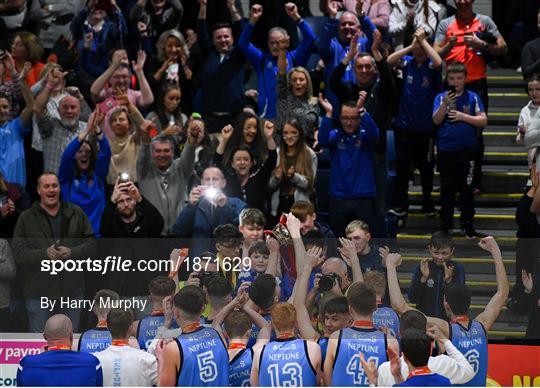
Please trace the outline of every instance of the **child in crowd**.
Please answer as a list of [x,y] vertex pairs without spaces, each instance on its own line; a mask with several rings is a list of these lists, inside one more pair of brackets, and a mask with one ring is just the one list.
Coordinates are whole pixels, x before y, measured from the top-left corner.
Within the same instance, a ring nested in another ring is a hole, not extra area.
[[263,231],[266,224],[266,220],[263,212],[255,208],[246,208],[239,214],[239,230],[244,238],[241,253],[242,253],[241,257],[250,257],[248,253],[250,248],[254,242],[262,240],[263,236]]

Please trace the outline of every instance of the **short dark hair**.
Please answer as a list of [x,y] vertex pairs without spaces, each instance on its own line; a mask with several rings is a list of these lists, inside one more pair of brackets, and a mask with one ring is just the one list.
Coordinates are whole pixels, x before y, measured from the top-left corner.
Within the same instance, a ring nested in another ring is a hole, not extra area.
[[302,222],[304,222],[305,221],[307,216],[310,215],[314,215],[315,213],[315,208],[312,202],[301,200],[299,200],[294,202],[290,209],[290,212]]
[[222,23],[217,23],[213,24],[210,30],[211,31],[211,35],[213,35],[214,32],[219,29],[226,28],[230,30],[232,34],[232,27],[229,23],[224,23],[220,22]]
[[464,63],[460,62],[454,62],[448,66],[447,69],[447,74],[456,73],[462,73],[466,75],[467,75],[467,67]]
[[37,179],[37,186],[39,189],[41,178],[45,176],[55,176],[59,182],[59,179],[57,173],[52,171],[44,171]]
[[350,100],[342,103],[342,109],[343,107],[356,108],[357,106],[357,101]]
[[431,352],[431,338],[427,335],[425,330],[411,329],[401,332],[401,348],[406,358],[413,366],[417,367],[426,366],[428,362]]
[[376,309],[376,293],[374,288],[370,286],[363,282],[357,282],[352,284],[349,288],[347,292],[347,300],[349,305],[357,314],[364,315],[368,315],[373,313]]
[[255,241],[250,247],[248,251],[248,255],[251,256],[252,254],[259,253],[259,254],[269,256],[270,252],[268,247],[265,241]]
[[305,246],[311,245],[312,246],[314,245],[318,247],[325,247],[326,245],[326,239],[324,235],[320,230],[316,229],[312,229],[302,236],[302,240]]
[[453,240],[452,235],[444,231],[437,231],[432,234],[429,245],[434,249],[454,248],[454,244]]
[[226,333],[229,338],[238,338],[244,336],[248,330],[252,329],[252,323],[248,315],[241,311],[233,311],[228,314],[224,321],[224,328]]
[[274,300],[274,296],[276,285],[276,280],[274,276],[269,274],[260,274],[251,285],[249,292],[249,297],[258,307],[262,309],[266,309],[272,306]]
[[223,298],[231,294],[233,290],[232,285],[230,281],[223,277],[217,277],[208,282],[206,287],[209,298]]
[[458,315],[463,315],[468,314],[470,306],[471,300],[471,295],[469,287],[463,284],[457,283],[452,282],[444,287],[444,295],[447,303],[448,303],[453,314]]
[[150,281],[148,288],[150,294],[156,296],[161,297],[165,297],[171,295],[175,292],[176,288],[176,284],[172,279],[165,276],[157,276]]
[[409,310],[401,315],[400,320],[400,331],[404,331],[410,329],[425,330],[427,325],[427,319],[425,315],[417,310]]
[[215,243],[220,244],[227,244],[234,243],[240,245],[242,241],[242,234],[237,227],[231,224],[223,224],[216,227],[213,232],[215,241]]
[[349,307],[347,299],[345,296],[335,296],[337,297],[332,297],[325,300],[321,307],[322,314],[344,314],[349,313]]
[[113,339],[122,339],[127,337],[131,326],[133,322],[133,312],[129,309],[124,309],[114,308],[116,309],[111,309],[107,315],[107,327],[110,332]]
[[189,319],[193,319],[199,315],[203,309],[206,303],[206,297],[204,291],[200,287],[193,285],[188,285],[184,287],[175,295],[174,300],[175,307],[176,307],[187,315]]
[[239,225],[243,226],[246,225],[256,225],[264,228],[266,221],[264,214],[259,209],[255,208],[246,208],[241,211],[239,218]]

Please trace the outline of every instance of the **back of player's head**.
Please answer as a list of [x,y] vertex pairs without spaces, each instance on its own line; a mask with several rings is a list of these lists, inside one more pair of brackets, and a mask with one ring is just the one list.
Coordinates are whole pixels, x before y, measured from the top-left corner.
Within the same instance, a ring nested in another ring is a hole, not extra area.
[[451,283],[445,286],[444,291],[445,300],[454,315],[463,315],[468,314],[469,309],[471,301],[471,296],[470,289],[466,285],[458,283]]
[[271,313],[272,319],[272,323],[276,330],[281,332],[293,330],[295,325],[296,319],[296,311],[293,305],[287,302],[277,303],[277,304],[273,306]]
[[261,228],[264,228],[266,221],[264,214],[260,210],[256,208],[246,208],[241,211],[239,218],[239,225],[242,226],[250,225],[251,226],[257,226]]
[[251,285],[249,292],[249,297],[259,308],[264,309],[271,307],[274,301],[275,296],[276,284],[276,280],[274,276],[269,274],[260,274]]
[[432,340],[427,334],[425,330],[409,329],[401,332],[401,348],[406,358],[413,366],[417,367],[426,366],[428,362],[431,352],[431,346]]
[[321,303],[321,307],[320,309],[323,314],[331,315],[336,314],[349,314],[349,307],[348,302],[346,297],[342,296],[334,296],[336,297],[325,298]]
[[270,252],[268,247],[265,241],[254,241],[256,242],[252,243],[248,251],[248,256],[250,256],[254,254],[260,254],[265,256],[269,256]]
[[290,210],[293,215],[298,218],[301,222],[305,221],[307,216],[312,216],[315,214],[315,210],[314,206],[311,202],[299,200],[299,201],[294,202]]
[[374,288],[368,285],[363,282],[357,282],[352,284],[349,288],[347,292],[347,299],[348,303],[351,308],[356,314],[366,316],[372,314],[376,309],[376,293]]
[[175,295],[174,300],[175,307],[176,307],[189,319],[194,319],[198,318],[202,311],[206,303],[206,299],[204,291],[200,287],[192,285],[188,285],[184,287]]
[[148,287],[150,296],[151,295],[159,298],[163,298],[167,296],[173,295],[176,290],[176,286],[175,282],[171,278],[164,276],[157,276],[151,280]]
[[385,275],[381,272],[372,270],[365,273],[364,276],[364,281],[367,285],[372,286],[375,290],[377,295],[384,298],[387,283]]
[[421,330],[425,330],[427,323],[427,319],[424,314],[417,310],[410,310],[401,315],[400,320],[400,331],[402,332],[411,329]]
[[108,289],[102,289],[97,291],[94,297],[94,304],[93,311],[95,315],[104,319],[107,315],[110,310],[110,306],[112,301],[118,301],[120,298],[118,293],[112,290]]
[[45,339],[49,342],[53,341],[68,340],[72,339],[73,333],[73,328],[72,323],[69,317],[63,314],[55,314],[46,321],[44,330],[43,335]]
[[229,339],[236,338],[241,338],[245,337],[247,332],[252,329],[252,323],[248,315],[241,311],[233,311],[228,314],[224,321],[224,328],[227,335]]
[[215,228],[213,232],[216,245],[217,244],[229,244],[233,243],[239,245],[242,240],[242,234],[237,227],[231,224],[222,224]]
[[206,289],[210,301],[213,305],[217,304],[228,303],[224,301],[231,295],[233,289],[232,285],[230,281],[223,277],[216,277],[207,284]]
[[432,234],[429,245],[432,249],[443,249],[448,248],[453,249],[454,247],[454,243],[451,234],[448,233],[443,231],[437,231]]
[[462,73],[466,75],[467,75],[467,68],[465,64],[461,62],[454,62],[447,67],[447,74],[451,74]]
[[107,327],[110,332],[113,339],[124,339],[128,337],[129,330],[133,322],[133,312],[129,309],[122,309],[116,308],[110,310],[107,316]]

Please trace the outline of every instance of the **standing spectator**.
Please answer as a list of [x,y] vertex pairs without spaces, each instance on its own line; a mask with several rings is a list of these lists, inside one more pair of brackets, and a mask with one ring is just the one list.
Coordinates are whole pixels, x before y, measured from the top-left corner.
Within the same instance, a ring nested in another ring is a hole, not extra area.
[[300,66],[292,68],[287,74],[287,57],[286,57],[289,39],[283,36],[279,43],[278,69],[277,82],[277,111],[276,126],[280,132],[283,130],[283,124],[287,121],[294,119],[300,122],[301,131],[305,137],[312,141],[314,131],[318,129],[319,119],[319,115],[318,108],[312,104],[313,90],[311,79],[308,71],[303,67]]
[[74,328],[69,317],[62,314],[57,314],[48,319],[43,331],[43,336],[47,343],[47,351],[39,354],[26,356],[20,361],[17,372],[17,386],[45,386],[53,384],[61,386],[103,386],[103,377],[101,365],[98,359],[93,354],[72,351],[73,335]]
[[[11,109],[8,119],[9,120],[15,119],[20,111],[19,103],[22,97],[19,80],[19,77],[23,82],[26,78],[28,71],[30,71],[31,66],[30,61],[24,66],[20,75],[18,73],[15,67],[15,63],[12,56],[8,51],[4,51],[3,55],[0,51],[0,94],[8,97]],[[7,80],[9,76],[11,79]]]
[[465,274],[463,266],[459,263],[451,260],[453,256],[455,248],[451,236],[441,232],[437,232],[432,235],[428,248],[432,259],[422,259],[419,265],[415,267],[409,291],[409,299],[411,303],[416,303],[416,308],[423,312],[425,315],[447,320],[443,296],[445,286],[451,283],[465,284]]
[[217,133],[225,126],[232,123],[232,118],[242,111],[244,104],[244,67],[246,60],[238,45],[234,45],[235,39],[244,27],[245,23],[241,17],[233,1],[226,1],[234,24],[221,23],[213,26],[211,32],[211,38],[208,30],[207,15],[207,0],[201,0],[197,24],[197,30],[198,46],[201,53],[203,64],[201,72],[201,89],[202,111],[206,121],[207,133]]
[[[528,95],[531,100],[522,109],[518,121],[516,142],[524,145],[526,136],[528,139],[535,136],[533,132],[538,131],[540,122],[539,118],[537,118],[537,113],[540,106],[540,74],[534,74],[526,79]],[[527,149],[528,154],[527,157],[529,168],[532,166],[533,160],[540,148],[532,147]],[[531,128],[531,132],[527,133]]]
[[8,242],[4,239],[0,239],[0,331],[5,333],[9,330],[10,308],[10,297],[11,281],[15,276],[16,272],[16,268],[11,249]]
[[21,74],[27,61],[31,63],[31,67],[24,80],[29,87],[33,86],[39,79],[42,71],[45,65],[41,61],[44,51],[43,47],[37,37],[37,36],[30,32],[26,31],[21,31],[16,33],[11,46],[11,54],[15,64],[15,68],[19,74]]
[[9,97],[0,94],[0,171],[8,182],[19,184],[24,187],[26,183],[26,174],[24,144],[24,138],[31,130],[32,110],[34,101],[28,87],[21,79],[17,80],[20,86],[25,104],[24,108],[18,117],[10,120],[11,108]]
[[141,109],[146,107],[153,103],[154,96],[146,78],[143,70],[146,59],[146,55],[144,51],[137,52],[137,61],[132,63],[133,69],[140,86],[140,92],[130,88],[131,82],[131,73],[129,67],[129,61],[125,49],[117,49],[112,55],[111,63],[105,72],[94,81],[91,88],[91,93],[95,102],[99,104],[101,112],[105,113],[105,125],[103,129],[106,137],[112,139],[113,135],[108,125],[110,112],[120,104],[119,98],[126,93],[132,104]]
[[268,157],[268,144],[265,140],[265,136],[263,130],[263,126],[258,117],[252,113],[248,112],[242,112],[237,118],[233,130],[229,131],[230,124],[222,129],[219,144],[216,150],[216,155],[223,155],[223,163],[226,165],[232,161],[232,155],[239,147],[243,146],[250,150],[253,158],[253,162],[255,166],[259,166],[263,164]]
[[14,32],[22,29],[25,22],[28,9],[27,0],[19,0],[17,1],[0,3],[0,33],[5,40],[0,46],[0,49],[5,49],[8,41],[11,40]]
[[164,31],[172,29],[178,29],[183,12],[183,6],[181,0],[137,0],[130,11],[129,17],[132,24],[143,22],[147,30],[148,35],[151,40],[152,44],[155,44],[158,38]]
[[[434,163],[434,153],[433,149],[434,141],[434,126],[432,117],[431,103],[437,93],[441,88],[441,73],[442,59],[426,40],[424,29],[418,29],[415,34],[415,39],[411,45],[390,55],[387,62],[391,66],[397,65],[401,61],[403,72],[403,86],[398,115],[395,119],[395,137],[397,158],[396,163],[396,195],[397,207],[389,211],[399,217],[407,215],[409,205],[408,196],[408,190],[410,171],[416,164],[420,169],[423,196],[422,207],[423,212],[430,216],[435,216],[436,212],[431,197],[431,193],[433,189]],[[412,56],[407,54],[412,52]]]
[[528,314],[528,323],[525,338],[532,340],[537,340],[540,335],[540,270],[537,262],[534,277],[532,271],[528,273],[523,269],[521,273],[521,282],[523,286],[523,291],[518,296],[517,308],[521,315],[525,315]]
[[[250,43],[251,36],[255,25],[262,15],[263,10],[261,5],[256,4],[251,7],[249,24],[244,28],[239,40],[239,46],[256,72],[258,77],[258,111],[261,117],[272,118],[276,118],[276,75],[278,71],[277,63],[279,52],[279,41],[283,38],[288,38],[287,31],[280,27],[273,27],[268,34],[268,52],[265,53]],[[302,33],[303,39],[299,46],[294,50],[287,52],[287,69],[297,66],[305,66],[311,54],[311,48],[316,38],[313,32],[309,26],[301,17],[295,4],[288,2],[285,6],[286,11],[290,18],[297,23]]]
[[[100,237],[100,223],[105,204],[105,187],[111,156],[111,150],[108,142],[99,126],[103,116],[100,112],[96,111],[92,121],[66,148],[62,156],[58,175],[61,186],[62,198],[65,202],[70,202],[81,207],[86,214],[91,224],[96,237]],[[97,138],[97,145],[95,139],[90,138],[90,136]]]
[[[364,105],[365,109],[371,116],[379,131],[374,157],[374,174],[377,195],[375,201],[375,218],[371,221],[366,221],[372,226],[375,237],[380,237],[384,235],[384,218],[386,209],[385,204],[387,180],[386,133],[390,126],[394,100],[396,94],[391,71],[386,61],[379,50],[382,39],[380,32],[375,30],[371,48],[372,54],[364,53],[357,54],[358,45],[354,43],[360,39],[358,32],[352,39],[350,49],[341,62],[334,70],[330,79],[330,88],[336,95],[341,103],[348,101],[356,101],[359,92],[366,93]],[[354,70],[356,81],[342,82],[347,67],[350,61],[354,61]],[[342,234],[343,229],[338,233]]]
[[[324,76],[324,81],[325,85],[330,85],[330,81],[331,75],[336,67],[340,64],[347,52],[353,50],[357,52],[370,52],[373,41],[373,34],[376,28],[369,18],[361,9],[362,5],[360,1],[357,4],[358,16],[351,12],[343,12],[338,20],[337,17],[339,3],[329,0],[325,0],[327,3],[328,15],[329,19],[325,24],[322,32],[317,41],[317,49],[325,65]],[[336,108],[334,119],[338,119],[339,113],[339,101],[330,88],[325,88],[325,96]],[[340,81],[347,82],[354,82],[356,78],[353,67],[347,64],[344,73]],[[353,42],[359,47],[351,48],[350,46],[352,38],[359,32],[364,33],[361,37]]]
[[343,236],[346,227],[349,222],[355,219],[372,220],[374,213],[374,200],[377,193],[375,185],[374,168],[374,151],[379,135],[378,128],[364,107],[366,92],[360,92],[358,102],[347,102],[342,105],[340,119],[343,129],[332,129],[332,106],[327,99],[319,98],[321,104],[326,113],[318,134],[318,141],[321,146],[330,148],[331,157],[330,206],[331,219],[330,224],[336,236]]
[[[488,55],[505,55],[507,51],[507,44],[492,19],[485,15],[473,13],[473,0],[454,0],[457,11],[456,15],[445,19],[440,22],[437,29],[434,46],[441,57],[449,64],[457,62],[463,63],[467,68],[467,88],[479,96],[487,113],[489,100],[486,74]],[[482,191],[481,174],[484,146],[482,132],[486,124],[479,128],[479,146],[475,152],[474,165],[473,187],[478,192]]]
[[23,211],[30,207],[31,203],[28,194],[22,185],[9,183],[5,179],[0,171],[0,238],[11,238],[18,218]]
[[169,138],[156,137],[150,145],[150,139],[144,139],[140,149],[137,161],[137,172],[141,194],[149,200],[159,211],[164,221],[162,235],[166,236],[171,234],[173,226],[187,199],[188,189],[188,183],[193,171],[195,154],[195,149],[200,143],[204,136],[204,124],[201,120],[192,118],[188,124],[187,133],[188,139],[180,158],[173,160],[173,141]]
[[[34,111],[38,129],[42,139],[43,153],[43,163],[44,171],[58,172],[61,157],[63,152],[69,143],[79,135],[88,125],[84,122],[80,121],[81,115],[81,103],[79,99],[62,91],[66,73],[62,73],[61,69],[57,68],[53,68],[49,73],[46,79],[45,84],[40,93],[37,95],[34,106]],[[49,99],[57,100],[52,96],[53,90],[56,95],[64,95],[58,101],[57,115],[49,113]]]
[[391,1],[392,10],[390,14],[388,32],[392,37],[396,51],[403,48],[404,42],[408,34],[422,28],[426,33],[426,37],[433,37],[437,26],[440,14],[444,12],[443,5],[439,5],[437,1],[431,0],[416,0],[407,2],[397,1]]
[[388,0],[358,0],[358,3],[362,3],[362,12],[369,17],[372,22],[382,33],[386,33],[388,30],[391,10],[391,6]]
[[[59,301],[61,297],[69,297],[75,299],[82,299],[85,286],[84,273],[79,271],[63,271],[54,275],[42,270],[42,260],[65,260],[92,257],[95,250],[95,242],[91,224],[81,208],[68,202],[60,201],[60,184],[57,176],[53,173],[44,173],[38,180],[38,193],[41,199],[34,203],[32,207],[21,214],[15,228],[13,243],[13,249],[16,261],[24,273],[24,291],[30,331],[39,332],[43,330],[46,322],[53,314],[48,308],[41,308],[40,298],[45,297],[51,300]],[[76,308],[63,308],[57,303],[53,310],[62,311],[70,317],[76,330],[79,326],[80,314],[81,310]]]
[[439,229],[448,233],[453,227],[454,208],[456,191],[459,191],[461,208],[461,222],[464,235],[468,239],[475,239],[479,234],[473,229],[474,209],[473,178],[475,165],[475,157],[479,142],[476,129],[487,126],[487,117],[480,96],[465,88],[467,69],[463,63],[456,62],[447,67],[447,84],[455,89],[438,94],[434,100],[433,115],[434,124],[439,125],[437,143],[438,161],[441,183],[441,221]]
[[[521,55],[521,63],[522,73],[525,80],[535,73],[540,73],[540,37],[537,38],[526,43],[522,50]],[[540,32],[540,8],[537,13],[538,27]]]
[[[276,145],[273,137],[274,133],[274,125],[269,121],[265,121],[264,126],[264,134],[268,149],[268,158],[259,165],[255,165],[255,158],[250,149],[245,146],[241,146],[233,151],[230,163],[224,163],[222,142],[218,147],[214,159],[215,165],[224,172],[227,183],[224,191],[230,196],[239,198],[247,203],[248,207],[256,208],[260,210],[264,213],[266,210],[267,187],[270,176],[276,164],[277,158]],[[233,127],[229,125],[222,129],[222,135],[223,141],[228,141],[231,137],[233,133]]]
[[190,254],[193,256],[213,248],[209,245],[207,240],[212,237],[214,229],[218,226],[224,224],[237,224],[239,215],[243,209],[247,207],[246,203],[238,198],[232,197],[228,197],[223,191],[226,185],[226,181],[222,171],[218,168],[214,167],[209,167],[204,170],[202,176],[201,185],[193,188],[189,196],[188,203],[183,209],[179,215],[173,228],[174,234],[180,237],[191,238],[193,242],[191,248]]
[[300,200],[305,201],[309,201],[313,193],[315,177],[317,169],[317,157],[314,151],[306,145],[305,134],[298,120],[294,119],[288,119],[285,123],[283,127],[281,142],[281,147],[279,148],[277,164],[267,186],[272,194],[270,214],[274,217],[278,217],[283,213],[288,213],[295,202]]
[[116,308],[110,311],[107,316],[107,327],[111,333],[112,339],[112,345],[106,349],[94,354],[100,361],[103,367],[103,386],[153,386],[157,385],[158,369],[157,360],[155,356],[143,350],[132,348],[128,343],[130,335],[130,330],[133,323],[133,314],[131,310],[125,310]]
[[29,21],[36,23],[36,34],[44,47],[47,51],[51,50],[56,42],[62,37],[69,41],[72,39],[70,28],[70,23],[75,15],[83,8],[84,1],[80,0],[68,0],[64,1],[56,0],[43,0],[38,2],[33,1],[30,7],[29,16]]

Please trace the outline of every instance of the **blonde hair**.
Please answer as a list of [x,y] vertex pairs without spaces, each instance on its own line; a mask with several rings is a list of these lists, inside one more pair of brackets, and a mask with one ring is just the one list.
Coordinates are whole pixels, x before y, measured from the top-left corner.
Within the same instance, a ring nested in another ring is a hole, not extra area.
[[303,73],[305,76],[307,81],[307,85],[305,97],[309,103],[313,96],[313,90],[312,81],[309,73],[307,69],[301,66],[296,66],[298,67],[294,67],[288,72],[287,77],[287,84],[290,89],[290,79],[292,75],[292,73],[297,72]]
[[158,53],[157,57],[159,61],[163,61],[167,60],[165,52],[165,45],[168,38],[173,37],[179,40],[182,50],[186,56],[189,57],[189,49],[187,45],[186,41],[182,33],[175,29],[171,29],[163,32],[160,36],[156,44],[157,49]]
[[369,234],[370,230],[370,229],[369,225],[365,222],[361,220],[353,220],[346,226],[345,230],[345,234],[347,235],[356,231],[357,230],[361,230]]

